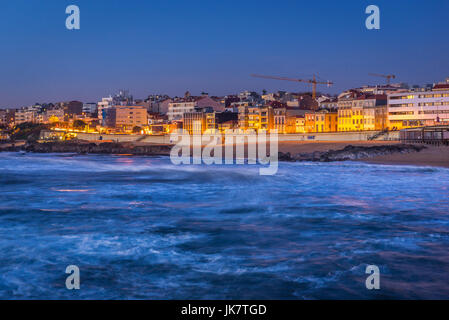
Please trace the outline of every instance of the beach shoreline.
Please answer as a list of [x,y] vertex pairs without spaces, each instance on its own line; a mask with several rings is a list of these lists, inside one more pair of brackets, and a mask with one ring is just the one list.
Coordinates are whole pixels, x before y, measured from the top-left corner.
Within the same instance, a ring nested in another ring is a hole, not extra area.
[[394,154],[377,156],[372,158],[361,160],[366,163],[374,164],[389,165],[399,165],[422,166],[449,168],[449,147],[445,146],[427,146],[427,148],[419,152],[406,154]]
[[[96,144],[83,142],[71,143],[56,143],[50,148],[51,144],[31,144],[31,147],[23,142],[15,143],[16,152],[21,150],[40,153],[63,152],[94,153],[109,154],[150,155],[170,155],[171,145],[147,144],[138,143],[136,144],[128,143],[122,144],[112,143]],[[449,147],[445,146],[437,146],[416,144],[417,147],[423,146],[423,149],[415,152],[405,151],[407,152],[398,152],[394,150],[388,154],[378,154],[373,153],[365,158],[346,160],[358,161],[371,164],[427,166],[449,168]],[[404,145],[397,141],[321,141],[317,142],[303,141],[281,141],[278,145],[278,150],[280,154],[290,154],[293,158],[298,155],[302,155],[306,154],[311,155],[315,153],[319,155],[328,152],[340,152],[344,149],[353,147],[354,149],[369,150],[375,147],[380,148],[401,149]],[[293,159],[289,160],[280,158],[280,161],[296,161]],[[4,148],[0,148],[0,151],[8,151]]]
[[[369,158],[354,160],[357,161],[373,164],[390,165],[402,165],[425,166],[440,167],[449,168],[449,147],[445,146],[437,146],[421,144],[416,144],[416,146],[424,146],[425,148],[418,152],[400,153],[396,153],[374,156]],[[284,153],[288,152],[292,154],[304,153],[323,152],[331,150],[340,150],[349,145],[357,147],[388,146],[400,145],[400,141],[362,141],[358,142],[348,141],[346,142],[279,142],[279,151]]]

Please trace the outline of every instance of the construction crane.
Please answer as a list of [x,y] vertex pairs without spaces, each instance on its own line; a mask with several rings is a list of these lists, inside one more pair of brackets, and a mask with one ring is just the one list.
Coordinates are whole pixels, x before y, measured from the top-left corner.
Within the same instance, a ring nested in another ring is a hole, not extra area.
[[316,75],[313,75],[313,78],[309,80],[305,79],[298,79],[283,77],[269,76],[254,74],[250,76],[255,77],[269,79],[282,80],[287,81],[300,82],[312,84],[313,91],[312,89],[313,100],[314,99],[316,99],[316,92],[317,84],[324,84],[328,86],[329,88],[334,83],[330,81],[323,82],[325,81],[317,81],[316,79]]
[[395,79],[396,77],[395,75],[391,74],[387,75],[372,73],[369,74],[369,75],[377,77],[382,77],[387,79],[387,84],[390,85],[390,81],[391,79]]

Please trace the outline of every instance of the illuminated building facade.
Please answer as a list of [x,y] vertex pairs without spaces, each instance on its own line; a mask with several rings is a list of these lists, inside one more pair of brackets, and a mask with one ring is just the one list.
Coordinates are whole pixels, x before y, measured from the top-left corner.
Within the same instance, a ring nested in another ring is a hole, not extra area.
[[142,127],[148,125],[148,120],[147,109],[143,106],[114,106],[104,110],[106,115],[105,122],[107,127],[117,129],[124,132],[127,131],[131,131],[135,127]]
[[376,126],[376,123],[386,125],[386,115],[385,110],[387,103],[387,95],[370,95],[351,92],[345,96],[339,98],[338,107],[338,131],[356,131],[375,130]]
[[390,94],[388,97],[388,118],[390,129],[398,129],[422,126],[428,126],[449,123],[449,79],[447,83],[434,85],[431,90],[419,90]]

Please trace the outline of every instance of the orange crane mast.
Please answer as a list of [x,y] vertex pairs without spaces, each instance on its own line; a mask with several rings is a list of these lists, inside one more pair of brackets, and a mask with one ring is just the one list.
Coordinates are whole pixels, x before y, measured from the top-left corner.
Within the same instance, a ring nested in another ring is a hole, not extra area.
[[323,84],[328,86],[329,87],[334,84],[333,82],[329,81],[317,81],[316,78],[316,74],[315,76],[314,74],[312,79],[299,79],[283,77],[271,76],[261,75],[255,74],[251,74],[252,77],[280,80],[298,82],[307,83],[312,84],[312,91],[313,99],[316,99],[317,84]]
[[396,77],[396,75],[390,74],[386,75],[382,74],[370,73],[369,75],[377,77],[382,77],[387,79],[387,84],[390,85],[390,81],[391,79],[395,79]]

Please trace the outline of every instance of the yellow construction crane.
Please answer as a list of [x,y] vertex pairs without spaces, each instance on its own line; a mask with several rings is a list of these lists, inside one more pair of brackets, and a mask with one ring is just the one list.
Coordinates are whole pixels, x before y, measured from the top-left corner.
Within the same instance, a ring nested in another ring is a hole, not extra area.
[[269,79],[282,80],[287,81],[300,82],[312,84],[312,91],[313,99],[316,99],[316,92],[317,84],[324,84],[328,86],[329,88],[334,83],[330,81],[323,82],[325,81],[317,81],[316,79],[316,75],[313,75],[313,78],[309,80],[305,79],[297,79],[284,77],[270,76],[261,75],[255,74],[250,75],[253,77],[255,77]]
[[372,73],[369,74],[369,75],[377,77],[382,77],[387,79],[387,84],[390,85],[390,81],[391,79],[395,79],[396,77],[395,75],[391,74],[387,75]]

